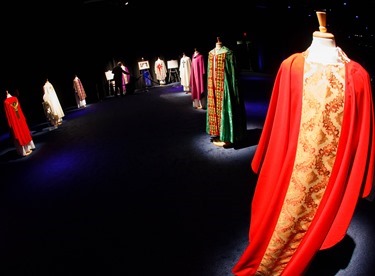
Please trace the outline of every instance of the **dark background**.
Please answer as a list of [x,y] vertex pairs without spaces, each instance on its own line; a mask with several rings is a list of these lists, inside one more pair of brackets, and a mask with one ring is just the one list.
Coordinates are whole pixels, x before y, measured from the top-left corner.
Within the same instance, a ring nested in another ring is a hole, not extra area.
[[[6,125],[4,114],[0,114],[0,133],[6,133],[1,140],[0,245],[0,276],[132,275],[227,276],[247,244],[251,198],[257,179],[250,169],[250,163],[259,138],[275,73],[282,60],[294,52],[304,51],[311,43],[312,33],[319,29],[315,10],[327,9],[328,30],[335,34],[337,43],[351,59],[358,61],[374,76],[373,26],[372,18],[374,1],[351,1],[344,5],[342,1],[231,1],[220,5],[218,1],[192,2],[132,2],[126,7],[119,1],[100,1],[0,2],[0,33],[2,40],[0,55],[0,93],[19,91],[19,99],[31,128],[36,148],[30,156],[22,157],[17,155]],[[205,55],[213,48],[218,35],[224,44],[235,51],[241,72],[239,87],[245,98],[248,124],[245,144],[230,149],[214,147],[205,131],[205,110],[192,109],[190,95],[184,93],[178,83],[152,87],[149,92],[138,92],[130,96],[101,100],[100,95],[106,84],[104,73],[118,60],[123,60],[135,76],[139,74],[136,66],[141,57],[154,62],[159,55],[166,60],[179,58],[182,53],[191,54],[196,47]],[[374,275],[374,201],[360,200],[346,237],[336,247],[317,253],[306,275]],[[42,87],[47,77],[53,84],[66,114],[63,125],[51,131],[42,110]],[[76,109],[72,86],[74,73],[79,76],[88,94],[88,108]],[[237,41],[249,41],[249,51],[242,46]]]
[[[281,61],[292,53],[303,51],[310,45],[313,32],[318,30],[318,22],[315,12],[319,10],[327,11],[327,30],[335,35],[337,44],[345,51],[350,58],[359,62],[374,76],[375,72],[374,64],[374,24],[371,18],[375,5],[375,1],[272,1],[260,0],[244,2],[235,0],[224,3],[213,1],[198,2],[180,1],[150,1],[91,0],[45,1],[36,0],[24,3],[16,2],[1,2],[0,31],[2,38],[2,45],[0,55],[0,91],[5,99],[5,90],[19,98],[25,113],[31,123],[40,121],[44,115],[41,103],[43,92],[42,88],[47,78],[54,86],[64,109],[75,105],[72,86],[72,80],[75,74],[79,76],[87,91],[87,103],[103,100],[107,86],[104,72],[113,68],[115,62],[122,60],[129,69],[134,77],[139,77],[138,62],[143,58],[150,61],[151,69],[155,60],[159,57],[165,60],[180,59],[183,52],[190,56],[196,48],[205,55],[215,46],[216,38],[220,37],[224,44],[235,51],[240,70],[250,70],[274,76]],[[0,132],[5,126],[5,117],[1,111]]]

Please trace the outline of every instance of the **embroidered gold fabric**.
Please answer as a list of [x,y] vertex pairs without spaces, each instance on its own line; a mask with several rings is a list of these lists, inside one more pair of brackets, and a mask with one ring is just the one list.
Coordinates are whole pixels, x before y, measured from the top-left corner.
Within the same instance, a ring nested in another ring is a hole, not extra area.
[[300,129],[294,166],[290,181],[278,221],[269,244],[258,269],[257,275],[280,275],[297,249],[312,221],[326,189],[335,161],[341,130],[345,97],[345,64],[327,65],[305,62],[304,69],[304,77]]
[[14,110],[18,119],[20,118],[20,116],[18,112],[18,101],[14,101],[16,102],[12,102],[10,105]]
[[225,64],[226,53],[218,54],[214,55],[211,51],[209,54],[208,71],[208,77],[207,88],[208,92],[207,101],[208,116],[209,134],[213,136],[220,136],[220,126],[222,110],[222,104],[224,92]]

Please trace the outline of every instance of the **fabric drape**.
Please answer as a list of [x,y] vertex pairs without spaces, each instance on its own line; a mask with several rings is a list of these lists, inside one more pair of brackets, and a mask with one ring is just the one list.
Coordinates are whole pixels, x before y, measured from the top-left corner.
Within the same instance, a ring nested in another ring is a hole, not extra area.
[[[295,53],[281,63],[276,77],[263,130],[251,164],[252,171],[259,174],[251,207],[251,220],[249,234],[249,244],[233,269],[233,273],[238,276],[263,275],[302,275],[317,252],[334,246],[344,238],[354,212],[357,201],[361,198],[369,198],[373,192],[374,160],[375,156],[374,115],[370,77],[366,70],[359,64],[352,60],[344,64],[343,70],[335,71],[330,69],[317,71],[326,72],[318,76],[304,74],[315,70],[309,70],[302,53]],[[322,112],[314,112],[313,107],[318,107],[318,99],[324,95],[314,95],[317,99],[313,100],[305,94],[312,91],[316,94],[321,91],[322,80],[327,80],[327,89],[323,89],[326,97],[333,100],[325,102]],[[320,131],[313,119],[319,115],[322,116]],[[271,245],[277,243],[285,245],[276,252]],[[313,136],[306,135],[313,128]],[[311,147],[309,143],[315,143],[317,147]]]

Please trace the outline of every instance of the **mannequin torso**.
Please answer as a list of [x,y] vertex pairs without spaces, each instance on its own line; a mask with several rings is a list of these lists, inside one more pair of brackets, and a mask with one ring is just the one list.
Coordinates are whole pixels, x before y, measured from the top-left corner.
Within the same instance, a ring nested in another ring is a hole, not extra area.
[[316,62],[326,64],[335,64],[342,63],[342,62],[339,56],[339,52],[334,38],[326,38],[314,36],[313,37],[312,43],[308,49],[306,60],[312,62]]
[[311,44],[309,48],[305,52],[306,61],[311,62],[315,62],[323,64],[341,64],[351,61],[342,50],[340,47],[336,46],[336,42],[333,34],[329,33],[313,32],[313,39]]

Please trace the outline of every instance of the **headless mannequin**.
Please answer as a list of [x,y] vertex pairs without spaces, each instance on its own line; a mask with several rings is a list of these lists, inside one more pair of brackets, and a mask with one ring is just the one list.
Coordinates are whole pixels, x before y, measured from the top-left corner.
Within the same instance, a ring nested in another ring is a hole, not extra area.
[[338,50],[336,46],[335,39],[333,38],[323,38],[315,36],[313,36],[312,44],[310,45],[308,55],[306,59],[308,61],[317,62],[325,64],[335,64],[340,63],[340,60],[338,54]]
[[[201,101],[198,99],[194,99],[193,102],[193,107],[196,109],[202,109],[203,107]],[[196,57],[199,53],[197,49],[195,47],[193,56]]]
[[203,57],[199,52],[197,48],[194,48],[194,50],[191,67],[191,72],[190,85],[193,102],[193,108],[196,109],[202,109],[203,107],[201,100],[204,96],[202,96],[203,94],[203,90],[204,90],[203,86],[205,70],[202,68],[204,65]]
[[[222,54],[227,52],[226,48],[224,46],[223,48],[222,42],[221,42],[219,37],[217,37],[217,41],[213,50],[214,54],[217,55]],[[221,141],[218,137],[214,137],[213,140],[213,144],[217,146],[222,147],[230,144],[229,142]],[[216,75],[216,60],[214,57],[213,63],[213,67],[214,75]]]
[[349,60],[344,53],[340,48],[336,46],[335,36],[331,33],[328,33],[326,27],[325,28],[326,22],[326,12],[317,12],[317,14],[320,26],[319,27],[319,31],[315,31],[313,34],[313,39],[311,44],[307,51],[306,61],[313,62],[317,62],[323,64],[340,64],[344,62]]
[[[11,114],[8,118],[8,112],[7,114],[8,124],[14,129],[11,131],[14,138],[14,144],[16,148],[17,153],[22,156],[26,156],[32,153],[32,150],[35,149],[35,145],[32,139],[26,144],[20,143],[20,137],[23,136],[24,138],[26,130],[28,133],[29,131],[27,124],[24,118],[23,113],[19,105],[18,100],[13,101],[15,100],[9,99],[13,97],[6,89],[6,98],[13,102],[8,102],[8,100],[5,100],[6,102],[5,106],[11,105],[14,108],[10,108],[17,113],[22,115],[18,115],[16,120],[12,119],[13,116]],[[6,109],[7,111],[7,106]]]
[[222,43],[219,41],[216,43],[215,50],[220,50],[222,47]]
[[218,39],[215,46],[214,51],[215,54],[219,54],[224,53],[227,51],[225,47],[223,47],[223,45],[221,41],[219,39],[218,37]]

